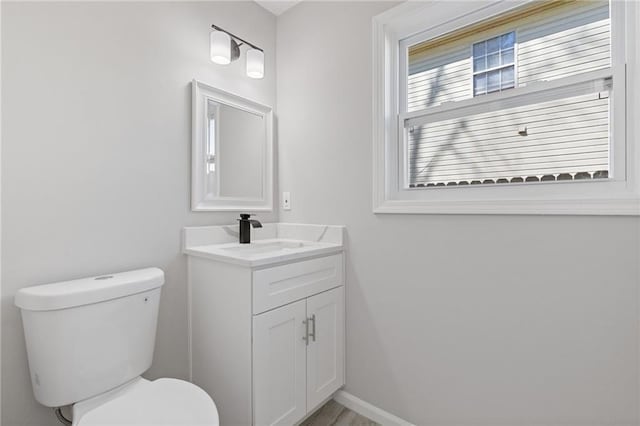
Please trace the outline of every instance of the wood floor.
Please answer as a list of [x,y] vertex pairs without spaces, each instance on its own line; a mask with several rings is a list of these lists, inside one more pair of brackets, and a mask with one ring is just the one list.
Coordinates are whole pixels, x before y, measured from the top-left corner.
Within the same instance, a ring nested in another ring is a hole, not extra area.
[[329,400],[325,405],[321,407],[299,426],[380,426],[371,420],[356,413],[333,400]]

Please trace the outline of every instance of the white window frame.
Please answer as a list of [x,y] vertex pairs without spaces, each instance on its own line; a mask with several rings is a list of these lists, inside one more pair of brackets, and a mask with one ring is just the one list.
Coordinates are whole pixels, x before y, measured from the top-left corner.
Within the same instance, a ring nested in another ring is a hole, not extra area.
[[[625,118],[638,116],[640,112],[640,79],[626,77],[640,75],[640,43],[635,42],[640,34],[640,6],[633,2],[613,1],[611,6],[612,70],[613,83],[610,164],[613,172],[610,178],[599,180],[498,185],[482,185],[462,187],[406,188],[406,150],[403,121],[424,115],[426,111],[406,112],[406,90],[407,70],[406,47],[494,17],[530,3],[530,0],[466,2],[406,2],[373,18],[373,209],[374,213],[439,214],[568,214],[591,215],[640,215],[640,143],[640,120]],[[489,102],[502,102],[516,95],[537,90],[534,84],[527,87],[496,92],[454,103],[446,103],[430,110],[442,116],[464,107],[472,111]],[[584,75],[571,80],[556,81],[557,87],[584,84]],[[590,77],[599,78],[605,75],[596,70]],[[546,90],[553,86],[545,83]]]

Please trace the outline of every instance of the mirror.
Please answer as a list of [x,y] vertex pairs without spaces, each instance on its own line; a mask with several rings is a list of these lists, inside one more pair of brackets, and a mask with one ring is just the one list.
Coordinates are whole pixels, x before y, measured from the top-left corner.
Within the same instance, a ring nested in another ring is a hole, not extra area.
[[192,211],[272,211],[272,151],[272,108],[207,85],[194,79],[192,86],[193,101],[192,110]]

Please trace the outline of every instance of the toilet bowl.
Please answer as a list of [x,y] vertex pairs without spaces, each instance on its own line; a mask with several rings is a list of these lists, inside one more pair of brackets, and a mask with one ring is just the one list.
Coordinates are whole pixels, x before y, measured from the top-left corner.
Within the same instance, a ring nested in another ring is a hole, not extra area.
[[149,381],[140,376],[151,367],[156,334],[157,319],[161,288],[164,283],[164,273],[158,267],[25,288],[16,293],[15,304],[21,309],[30,373],[34,395],[37,401],[48,407],[72,406],[72,426],[162,425],[185,426],[219,426],[218,414],[214,401],[198,386],[182,380],[165,378]]

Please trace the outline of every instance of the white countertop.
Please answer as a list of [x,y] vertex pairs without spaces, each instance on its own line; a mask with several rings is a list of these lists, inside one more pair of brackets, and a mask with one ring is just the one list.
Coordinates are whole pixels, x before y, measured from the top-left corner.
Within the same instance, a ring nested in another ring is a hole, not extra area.
[[185,228],[183,247],[183,253],[188,255],[252,268],[288,262],[308,258],[328,255],[341,252],[343,248],[343,239],[344,227],[319,225],[283,224],[266,224],[264,228],[250,244],[240,244],[237,240],[230,241],[235,231],[231,226],[217,227],[201,227]]

